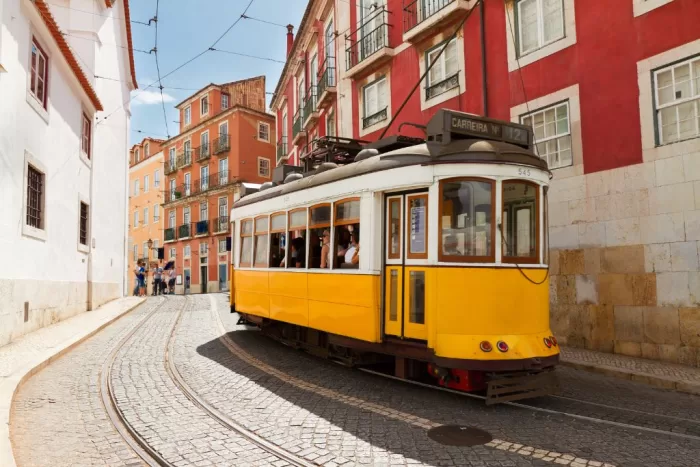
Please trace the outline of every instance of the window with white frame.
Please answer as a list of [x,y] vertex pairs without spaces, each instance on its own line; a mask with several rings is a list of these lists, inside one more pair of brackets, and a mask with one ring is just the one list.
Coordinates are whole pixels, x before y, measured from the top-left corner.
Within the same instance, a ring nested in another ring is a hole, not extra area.
[[145,242],[142,244],[142,248],[143,258],[147,260],[148,260],[149,256],[149,251],[148,247],[147,242]]
[[222,93],[221,96],[221,106],[222,110],[228,109],[229,105],[229,95],[225,93]]
[[199,250],[200,257],[202,260],[202,262],[206,262],[206,259],[208,255],[208,244],[204,241],[200,243]]
[[153,207],[153,219],[154,223],[158,222],[160,218],[160,214],[159,212],[160,208],[158,204],[155,204]]
[[224,253],[227,251],[226,246],[226,240],[224,239],[219,239],[218,244],[218,249],[219,253]]
[[[457,38],[450,40],[446,47],[444,42],[428,50],[425,55],[426,68],[434,63],[426,78],[426,100],[430,99],[449,90],[459,86],[459,65],[457,53]],[[444,46],[445,48],[444,52],[440,53]]]
[[133,245],[133,260],[136,261],[138,260],[138,245]]
[[140,153],[139,149],[136,149],[135,152],[135,161],[137,164],[140,160]]
[[85,113],[83,113],[82,116],[81,144],[81,150],[89,160],[91,156],[91,121]]
[[518,34],[518,55],[522,56],[541,48],[565,37],[564,22],[564,0],[519,0],[516,5],[517,28]]
[[168,227],[170,228],[174,228],[175,226],[175,219],[176,213],[175,215],[175,210],[170,210],[169,213],[169,220]]
[[141,180],[137,179],[133,181],[135,182],[134,183],[133,196],[138,196],[140,192],[140,181]]
[[144,146],[144,157],[146,158],[150,156],[150,144],[148,143],[147,142]]
[[191,250],[190,245],[186,245],[183,250],[183,255],[185,258],[189,258],[191,255]]
[[169,259],[174,259],[176,256],[176,248],[172,247],[171,247],[169,251]]
[[263,158],[259,157],[258,160],[258,172],[259,176],[264,177],[269,177],[270,175],[270,160],[266,158]]
[[30,80],[30,92],[45,110],[47,107],[47,99],[48,63],[48,57],[35,38],[33,38],[31,48],[31,62],[30,67],[31,71]]
[[150,181],[149,178],[150,178],[149,175],[145,175],[144,178],[144,192],[148,192],[149,190]]
[[222,186],[228,183],[228,162],[227,158],[219,159],[218,167],[219,171],[218,172],[218,185]]
[[258,124],[258,138],[263,141],[268,142],[270,141],[270,126],[268,123],[260,122]]
[[191,122],[191,106],[187,106],[184,110],[183,113],[184,119],[184,123],[185,125],[189,125]]
[[176,199],[176,180],[173,178],[169,180],[170,186],[170,199],[171,201]]
[[183,210],[183,224],[189,224],[190,222],[190,208],[189,206],[185,206]]
[[204,221],[208,220],[208,203],[205,201],[201,202],[200,203],[200,221]]
[[158,168],[154,173],[154,187],[159,187],[160,183],[160,171]]
[[208,96],[206,95],[201,98],[200,99],[200,105],[201,115],[203,116],[207,114],[208,114],[209,109]]
[[190,191],[191,185],[190,186],[191,179],[191,175],[190,173],[186,173],[184,177],[185,192],[185,196],[189,196],[190,195]]
[[328,113],[326,119],[326,135],[329,136],[335,136],[335,115],[333,111],[333,109],[331,109]]
[[134,211],[134,217],[133,226],[134,228],[138,227],[139,223],[139,213],[138,211]]
[[700,137],[700,55],[691,59],[654,71],[654,78],[658,140],[659,144],[667,144],[689,139]]
[[149,208],[147,207],[145,207],[143,211],[143,224],[147,224],[149,220]]
[[26,211],[26,225],[34,228],[44,230],[45,216],[44,210],[45,202],[45,174],[30,164],[27,164],[27,188]]
[[169,163],[170,171],[174,171],[175,170],[176,160],[176,147],[175,149],[174,147],[169,149]]
[[363,128],[368,128],[388,118],[387,113],[388,102],[387,87],[387,77],[383,77],[367,85],[363,89]]
[[550,169],[554,169],[569,166],[573,164],[571,144],[571,132],[569,110],[569,105],[568,101],[534,111],[520,117],[520,122],[533,128],[535,145],[537,154],[547,162]]

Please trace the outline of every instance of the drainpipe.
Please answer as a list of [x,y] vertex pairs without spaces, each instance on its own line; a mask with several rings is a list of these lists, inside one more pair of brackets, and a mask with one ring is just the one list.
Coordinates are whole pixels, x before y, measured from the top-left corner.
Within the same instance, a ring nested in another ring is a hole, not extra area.
[[488,118],[488,104],[487,79],[487,72],[486,65],[487,67],[485,36],[485,1],[480,2],[480,31],[481,49],[482,81],[483,111],[483,115]]
[[93,133],[92,137],[91,158],[89,184],[88,231],[88,254],[87,277],[87,311],[93,311],[93,288],[92,284],[93,278],[93,257],[94,239],[93,232],[95,207],[93,202],[94,198],[94,186],[93,181],[96,168],[95,156],[98,152],[96,146],[97,138],[94,137],[96,132],[94,118],[91,124]]

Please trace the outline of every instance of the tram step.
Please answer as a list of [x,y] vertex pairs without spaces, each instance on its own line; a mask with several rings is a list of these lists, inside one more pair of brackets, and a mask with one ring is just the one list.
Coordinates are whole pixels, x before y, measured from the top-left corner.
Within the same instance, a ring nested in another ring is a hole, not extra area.
[[492,405],[500,403],[532,398],[555,394],[559,389],[559,381],[554,371],[550,370],[535,374],[529,373],[525,374],[521,373],[500,374],[492,375],[496,377],[488,381],[486,405]]

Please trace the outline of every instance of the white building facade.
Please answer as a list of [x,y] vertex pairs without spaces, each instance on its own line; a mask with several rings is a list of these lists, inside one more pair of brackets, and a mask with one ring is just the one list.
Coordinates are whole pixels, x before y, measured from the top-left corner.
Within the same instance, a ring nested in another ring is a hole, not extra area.
[[55,0],[49,4],[43,0],[1,0],[0,5],[0,198],[2,202],[0,228],[0,345],[6,344],[31,331],[92,309],[126,294],[126,265],[129,102],[130,93],[136,86],[127,0]]

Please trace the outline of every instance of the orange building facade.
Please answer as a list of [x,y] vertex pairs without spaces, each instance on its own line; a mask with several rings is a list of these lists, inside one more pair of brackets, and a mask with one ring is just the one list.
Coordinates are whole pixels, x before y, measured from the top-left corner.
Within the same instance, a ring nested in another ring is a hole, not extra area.
[[165,183],[163,204],[165,260],[175,260],[177,280],[176,293],[199,293],[214,292],[227,289],[230,259],[226,240],[229,235],[229,212],[233,203],[244,191],[247,184],[261,184],[272,179],[276,141],[274,116],[266,112],[265,93],[265,76],[220,85],[210,84],[176,106],[180,112],[180,135],[163,142]]
[[[163,215],[162,206],[164,199],[163,191],[165,186],[164,171],[164,156],[161,146],[162,140],[145,138],[142,142],[133,146],[129,153],[129,244],[128,259],[129,271],[128,280],[132,291],[135,285],[133,270],[138,260],[143,259],[148,265],[158,261],[157,248],[163,246]],[[148,288],[149,294],[152,287],[149,283]],[[149,248],[149,241],[152,242]]]

